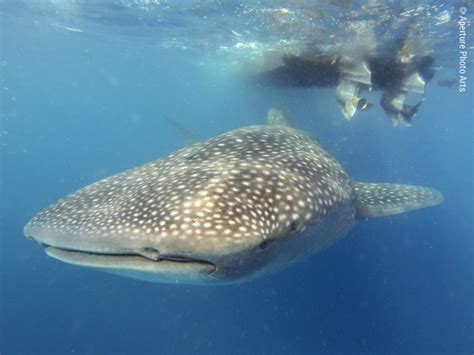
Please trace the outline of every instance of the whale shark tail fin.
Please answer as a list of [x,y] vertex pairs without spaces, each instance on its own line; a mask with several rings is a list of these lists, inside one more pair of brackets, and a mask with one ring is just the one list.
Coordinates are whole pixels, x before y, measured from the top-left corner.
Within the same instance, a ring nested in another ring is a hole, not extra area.
[[438,205],[443,202],[443,195],[439,191],[425,187],[417,186],[382,183],[370,183],[354,182],[353,186],[356,199],[356,218],[359,220],[368,218],[389,216],[406,212],[412,210]]

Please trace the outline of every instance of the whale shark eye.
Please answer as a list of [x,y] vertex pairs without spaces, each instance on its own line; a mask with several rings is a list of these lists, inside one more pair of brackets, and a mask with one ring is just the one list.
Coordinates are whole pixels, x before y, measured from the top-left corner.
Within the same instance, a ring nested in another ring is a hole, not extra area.
[[294,221],[290,224],[290,227],[291,231],[297,231],[299,229],[300,225],[299,221],[296,220]]
[[262,241],[259,246],[259,248],[263,250],[264,249],[265,249],[269,246],[271,241],[267,239],[263,241]]

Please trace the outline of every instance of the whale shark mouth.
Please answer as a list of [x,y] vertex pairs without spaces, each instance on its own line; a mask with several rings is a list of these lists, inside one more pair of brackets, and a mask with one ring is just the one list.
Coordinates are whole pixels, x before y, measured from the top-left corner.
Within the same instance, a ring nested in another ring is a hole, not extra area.
[[152,258],[145,256],[140,253],[104,253],[79,250],[65,249],[43,244],[43,247],[47,255],[56,259],[70,264],[94,268],[139,279],[160,282],[174,282],[184,279],[191,283],[194,280],[201,282],[203,278],[208,277],[218,269],[215,264],[209,261],[191,258],[186,256],[172,255],[162,255]]

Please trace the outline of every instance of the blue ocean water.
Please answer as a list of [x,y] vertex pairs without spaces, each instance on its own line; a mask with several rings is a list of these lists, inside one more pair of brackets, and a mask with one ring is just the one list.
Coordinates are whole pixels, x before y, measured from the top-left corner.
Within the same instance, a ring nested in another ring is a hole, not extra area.
[[[139,353],[192,354],[415,353],[471,353],[474,349],[474,310],[473,155],[474,147],[472,61],[468,61],[468,88],[466,93],[436,85],[436,79],[455,76],[458,62],[455,5],[446,6],[452,16],[450,27],[429,28],[433,37],[446,38],[434,51],[443,67],[427,88],[426,99],[411,128],[393,128],[379,106],[350,122],[344,120],[330,90],[259,88],[238,80],[229,67],[243,58],[231,51],[222,54],[224,48],[254,48],[281,35],[280,28],[269,34],[260,29],[248,43],[227,40],[226,16],[240,7],[232,4],[201,8],[197,5],[180,13],[176,8],[159,8],[160,2],[44,1],[35,4],[23,1],[1,1],[1,107],[0,126],[1,166],[0,354],[135,354]],[[444,193],[444,205],[358,224],[347,237],[324,252],[277,273],[240,284],[220,286],[197,286],[148,283],[64,264],[46,256],[39,246],[23,236],[23,226],[35,213],[66,194],[99,179],[152,160],[183,147],[183,139],[169,121],[175,121],[204,138],[247,125],[264,123],[267,110],[274,105],[291,115],[295,126],[310,133],[341,162],[354,180],[408,183],[435,187]],[[219,26],[185,26],[189,22],[217,15],[222,10]],[[173,12],[166,20],[155,22],[158,11]],[[234,33],[247,33],[240,16]]]

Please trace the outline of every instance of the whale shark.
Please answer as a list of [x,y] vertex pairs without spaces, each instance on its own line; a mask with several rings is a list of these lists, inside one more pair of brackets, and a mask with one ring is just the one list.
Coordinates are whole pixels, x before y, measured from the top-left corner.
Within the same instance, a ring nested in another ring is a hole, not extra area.
[[287,126],[274,125],[243,127],[186,147],[157,160],[93,183],[57,201],[33,217],[24,228],[25,235],[39,244],[49,256],[67,263],[93,268],[147,281],[196,284],[222,284],[243,281],[278,270],[321,251],[343,238],[355,223],[370,218],[387,216],[442,203],[443,197],[439,191],[425,187],[397,184],[353,182],[339,163],[306,133]]

